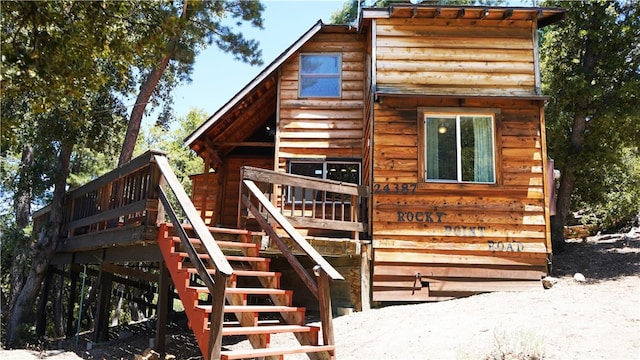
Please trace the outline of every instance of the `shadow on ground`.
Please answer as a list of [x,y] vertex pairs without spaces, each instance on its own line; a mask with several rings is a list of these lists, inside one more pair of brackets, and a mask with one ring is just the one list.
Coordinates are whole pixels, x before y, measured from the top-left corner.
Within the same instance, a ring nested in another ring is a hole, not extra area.
[[610,280],[625,276],[640,275],[640,229],[627,233],[595,236],[584,239],[572,239],[568,240],[564,251],[554,255],[553,262],[553,275],[558,277],[567,276],[572,276],[576,273],[581,273],[588,279],[592,281]]

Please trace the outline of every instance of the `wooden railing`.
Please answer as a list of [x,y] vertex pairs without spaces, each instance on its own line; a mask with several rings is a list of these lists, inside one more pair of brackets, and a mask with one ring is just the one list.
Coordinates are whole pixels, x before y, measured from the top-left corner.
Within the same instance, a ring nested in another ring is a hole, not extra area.
[[[323,229],[350,230],[356,234],[366,229],[366,223],[358,221],[360,199],[367,196],[366,190],[356,185],[281,173],[250,167],[242,167],[241,174],[240,200],[241,202],[240,217],[244,210],[248,211],[277,246],[310,291],[318,300],[324,344],[334,345],[330,293],[330,280],[344,280],[341,274],[319,254],[295,228],[293,222],[308,227],[318,227]],[[314,262],[313,270],[316,280],[307,271],[284,242],[273,225],[279,226],[290,238],[297,247]],[[319,207],[331,207],[334,211],[317,211]],[[273,198],[274,188],[280,195]],[[295,193],[301,194],[302,199],[296,199]],[[299,210],[296,210],[296,201],[299,201]],[[308,194],[312,195],[311,199],[306,198]],[[336,207],[341,210],[335,212]],[[276,224],[270,223],[272,219]]]
[[[197,270],[198,274],[207,287],[211,295],[212,307],[210,315],[210,333],[208,354],[207,359],[219,359],[222,345],[222,331],[224,319],[224,309],[227,278],[232,275],[233,270],[188,196],[170,167],[165,156],[155,156],[154,160],[164,181],[172,191],[186,219],[191,225],[196,236],[201,242],[206,255],[207,266],[195,249],[162,188],[158,187],[160,199],[179,236],[182,246],[188,254],[191,262]],[[215,269],[213,278],[207,270],[212,268]]]
[[[165,211],[171,222],[199,275],[212,295],[212,306],[210,332],[209,358],[213,359],[218,358],[221,349],[222,329],[227,276],[234,272],[170,167],[164,153],[156,151],[149,151],[118,168],[85,185],[66,194],[65,201],[65,220],[63,224],[63,244],[59,250],[69,252],[86,250],[110,246],[114,243],[128,245],[143,241],[156,241],[157,224],[165,221]],[[185,220],[191,224],[196,237],[200,240],[207,255],[205,262],[197,254],[186,233],[181,220],[169,201],[164,189],[171,190]],[[49,214],[46,208],[34,213],[34,224],[39,227],[45,226]],[[206,269],[215,269],[213,278]],[[148,231],[154,233],[144,234]]]
[[[278,207],[280,213],[294,226],[299,229],[317,229],[346,231],[351,233],[350,238],[355,240],[359,239],[361,233],[367,232],[368,228],[366,217],[367,213],[364,208],[368,194],[368,189],[364,186],[336,181],[283,173],[252,167],[244,166],[241,170],[241,179],[254,181],[271,203]],[[246,208],[241,207],[239,211],[238,220],[240,225],[246,215]]]
[[[64,218],[61,234],[64,241],[61,241],[59,250],[69,252],[94,249],[111,245],[114,241],[112,233],[118,230],[120,239],[125,239],[129,243],[151,241],[155,240],[155,228],[158,217],[159,205],[158,194],[159,174],[152,161],[155,156],[164,156],[163,152],[149,151],[120,167],[107,173],[91,182],[69,192],[65,195],[64,206]],[[38,233],[42,227],[46,225],[50,209],[46,207],[34,213],[34,233]]]

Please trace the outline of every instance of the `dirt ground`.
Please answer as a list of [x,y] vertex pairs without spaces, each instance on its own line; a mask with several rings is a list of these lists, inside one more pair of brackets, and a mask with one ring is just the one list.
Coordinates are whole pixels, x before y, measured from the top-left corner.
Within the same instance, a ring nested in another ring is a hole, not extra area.
[[[566,251],[555,256],[553,275],[558,281],[552,288],[520,292],[489,293],[445,302],[391,306],[334,318],[337,359],[379,359],[598,359],[640,359],[640,228],[635,228],[624,234],[605,235],[569,240]],[[148,346],[148,338],[153,337],[153,330],[140,325],[119,331],[116,335],[122,338],[86,351],[86,338],[80,338],[80,345],[76,348],[73,340],[53,344],[67,350],[30,351],[22,350],[0,350],[0,359],[132,359]],[[181,327],[173,326],[169,331],[168,352],[178,359],[200,359],[193,337]],[[295,340],[286,336],[273,336],[272,346],[284,345]],[[249,342],[239,339],[226,345],[230,348],[247,348]],[[579,271],[587,280],[579,283],[573,277]],[[306,359],[301,355],[294,355],[285,359]]]

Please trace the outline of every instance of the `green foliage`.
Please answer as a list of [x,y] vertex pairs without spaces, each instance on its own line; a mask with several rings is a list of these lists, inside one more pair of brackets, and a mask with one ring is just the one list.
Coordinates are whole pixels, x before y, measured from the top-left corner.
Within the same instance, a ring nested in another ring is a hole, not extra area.
[[206,121],[207,115],[204,111],[193,109],[185,116],[180,118],[169,130],[158,126],[150,126],[145,128],[139,137],[136,147],[135,154],[141,154],[150,149],[165,151],[168,154],[169,162],[185,190],[190,194],[191,188],[191,182],[188,175],[203,173],[203,161],[192,151],[184,146],[184,139],[194,131],[198,126]]
[[640,192],[637,181],[638,148],[640,141],[640,28],[640,11],[636,3],[624,1],[548,1],[543,6],[560,6],[568,8],[568,15],[566,19],[541,34],[541,62],[544,93],[551,96],[546,112],[548,155],[556,160],[556,166],[565,174],[575,174],[575,188],[571,210],[590,208],[597,216],[599,225],[611,226],[639,212],[637,201]]
[[[126,100],[136,93],[158,62],[176,49],[150,101],[152,106],[164,106],[157,121],[167,127],[171,119],[171,90],[180,82],[188,81],[196,55],[206,46],[214,44],[238,59],[253,64],[262,63],[257,41],[245,38],[240,30],[241,23],[262,28],[262,4],[257,1],[106,1],[67,1],[0,1],[1,26],[0,107],[2,111],[2,125],[0,129],[2,168],[0,191],[3,200],[29,197],[32,203],[46,203],[53,189],[66,189],[67,167],[58,168],[72,150],[69,185],[76,188],[112,167],[124,135],[127,115]],[[7,235],[15,218],[3,215],[11,212],[11,206],[3,206],[2,236],[3,256],[13,254]],[[25,145],[34,149],[34,165],[20,172],[20,154]],[[9,262],[3,262],[2,270],[10,269]],[[15,319],[27,319],[24,313]]]
[[640,215],[640,151],[637,147],[621,149],[617,156],[619,160],[614,164],[595,170],[590,175],[590,187],[575,194],[576,208],[583,209],[586,215],[581,218],[582,223],[596,226],[600,229],[607,231],[617,231],[630,225],[636,215]]

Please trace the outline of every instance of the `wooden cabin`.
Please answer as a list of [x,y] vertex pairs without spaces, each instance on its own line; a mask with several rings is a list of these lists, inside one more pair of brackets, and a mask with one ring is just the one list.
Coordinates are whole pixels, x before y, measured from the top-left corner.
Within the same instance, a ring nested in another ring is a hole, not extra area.
[[[185,140],[188,145],[205,160],[205,173],[194,177],[194,202],[211,224],[233,226],[246,224],[237,214],[240,167],[246,165],[280,172],[355,183],[365,187],[369,193],[358,210],[367,227],[346,242],[358,242],[356,254],[346,251],[343,256],[365,255],[359,276],[372,277],[360,287],[375,301],[425,301],[447,299],[481,292],[538,287],[551,261],[548,176],[543,107],[547,98],[541,94],[537,29],[562,19],[564,13],[561,9],[456,7],[401,4],[385,8],[364,8],[357,28],[317,23]],[[300,204],[288,195],[273,201],[284,210]],[[345,238],[316,230],[312,233],[341,245]]]
[[[559,9],[421,5],[401,4],[383,8],[362,8],[357,27],[316,23],[185,140],[203,160],[203,173],[191,176],[193,193],[187,195],[170,168],[166,154],[151,151],[66,195],[62,234],[48,279],[55,274],[70,277],[67,331],[73,335],[81,271],[98,293],[93,341],[107,341],[112,283],[136,287],[145,293],[157,293],[156,301],[132,300],[155,309],[158,323],[155,347],[164,352],[164,333],[173,295],[179,297],[205,359],[276,358],[293,353],[309,353],[310,358],[335,359],[332,316],[340,308],[368,309],[371,303],[435,301],[486,292],[539,288],[552,260],[549,217],[552,210],[552,174],[546,152],[544,114],[545,95],[541,94],[537,29],[563,19],[565,12]],[[277,349],[270,346],[271,333],[292,332],[300,343],[300,347]],[[228,350],[222,338],[245,334],[255,349],[250,351]],[[320,314],[321,326],[305,325],[306,306]],[[34,215],[36,231],[47,223],[46,208]],[[46,319],[46,309],[41,305],[39,318]],[[130,266],[145,261],[145,269]]]

